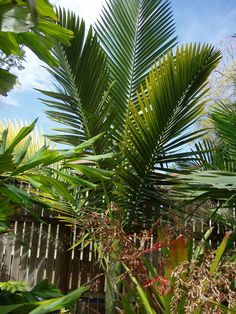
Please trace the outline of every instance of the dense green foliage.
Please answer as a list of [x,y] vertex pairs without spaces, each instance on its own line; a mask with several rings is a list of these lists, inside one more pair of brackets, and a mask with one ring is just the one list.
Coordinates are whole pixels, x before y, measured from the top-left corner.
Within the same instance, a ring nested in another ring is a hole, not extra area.
[[[104,163],[99,163],[98,167],[114,172],[113,180],[108,184],[101,182],[100,187],[89,196],[90,206],[95,206],[105,210],[113,205],[123,210],[123,218],[129,224],[149,223],[174,204],[168,198],[168,186],[173,185],[173,177],[167,173],[176,172],[175,163],[191,158],[192,151],[184,152],[180,149],[201,135],[201,131],[191,132],[190,127],[199,116],[206,102],[206,79],[218,63],[221,54],[211,46],[192,44],[180,47],[174,52],[170,50],[175,42],[172,14],[168,1],[130,1],[128,11],[124,2],[117,0],[111,2],[103,12],[94,32],[91,28],[86,35],[84,23],[72,13],[59,10],[58,14],[61,25],[75,32],[75,36],[69,47],[59,43],[54,46],[54,55],[60,67],[50,67],[49,71],[57,81],[57,91],[43,91],[43,93],[52,98],[44,100],[48,107],[47,113],[50,118],[64,125],[51,139],[74,146],[100,133],[105,133],[95,144],[90,152],[93,156],[110,152],[114,153],[114,158]],[[146,204],[150,205],[147,209]]]
[[[27,287],[22,288],[20,284],[16,282],[11,282],[1,283],[0,288],[0,310],[2,314],[12,313],[13,314],[41,314],[53,312],[57,311],[61,309],[70,308],[81,296],[85,292],[90,288],[87,286],[83,286],[64,296],[62,294],[54,285],[47,282],[47,280],[43,280],[35,285],[32,289],[28,290],[27,291]],[[12,290],[14,286],[14,292]]]
[[[115,313],[117,304],[127,313],[169,313],[173,310],[183,314],[191,300],[195,313],[200,313],[203,306],[211,304],[214,309],[232,307],[230,288],[228,304],[220,300],[204,302],[205,294],[193,301],[187,289],[187,284],[192,284],[197,272],[209,267],[203,291],[208,290],[208,279],[223,274],[219,269],[232,232],[227,233],[218,249],[203,261],[204,245],[211,229],[194,252],[190,240],[188,248],[183,235],[173,241],[166,236],[165,245],[157,248],[166,258],[157,265],[162,265],[161,271],[152,266],[148,259],[141,258],[143,252],[132,251],[132,241],[127,236],[126,231],[149,226],[159,218],[171,219],[170,213],[176,213],[183,198],[191,203],[194,199],[211,198],[235,200],[235,107],[222,105],[212,113],[212,120],[224,146],[219,147],[209,140],[196,144],[196,151],[190,150],[190,144],[204,134],[205,130],[194,131],[192,127],[201,115],[207,102],[207,79],[220,61],[220,52],[210,45],[190,44],[175,48],[174,25],[169,1],[155,0],[112,0],[108,3],[94,29],[86,30],[84,21],[71,12],[59,8],[55,14],[48,0],[40,1],[0,1],[0,45],[0,50],[7,55],[13,54],[21,56],[20,45],[28,46],[45,62],[56,83],[56,89],[52,91],[41,91],[46,97],[47,115],[62,125],[50,139],[60,143],[70,145],[71,149],[53,150],[46,144],[32,152],[30,135],[36,123],[21,128],[13,137],[6,128],[2,132],[0,146],[0,233],[8,232],[10,228],[10,218],[23,208],[31,213],[34,206],[39,206],[59,212],[61,221],[79,227],[82,235],[75,246],[86,240],[87,245],[93,243],[95,252],[99,257],[107,279],[107,313]],[[56,288],[44,282],[26,292],[20,283],[5,283],[0,286],[0,312],[30,313],[35,314],[52,312],[75,302],[89,287],[82,287],[63,297]],[[5,70],[0,69],[0,94],[4,94],[14,85],[15,77]],[[118,295],[118,281],[122,272],[130,277],[122,282],[128,290],[127,295]],[[232,265],[227,265],[235,259],[234,255],[225,263],[230,271]],[[182,287],[179,279],[185,279],[186,285]],[[189,278],[185,277],[187,261]],[[162,284],[165,294],[159,291]],[[136,301],[131,306],[130,299]],[[61,298],[47,300],[58,296]],[[45,299],[39,302],[38,297]]]

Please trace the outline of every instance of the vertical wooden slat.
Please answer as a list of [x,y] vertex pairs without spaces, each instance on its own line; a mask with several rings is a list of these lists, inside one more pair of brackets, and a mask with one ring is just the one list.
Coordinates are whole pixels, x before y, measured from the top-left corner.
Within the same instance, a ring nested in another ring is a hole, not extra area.
[[37,255],[39,240],[40,232],[40,224],[38,223],[34,223],[36,224],[32,225],[33,230],[32,231],[32,238],[30,248],[31,246],[31,252],[29,262],[29,276],[28,283],[30,286],[34,286],[36,284],[37,270]]
[[37,258],[37,266],[38,270],[37,271],[37,282],[43,280],[41,279],[45,279],[45,273],[44,275],[46,264],[46,253],[47,247],[48,241],[47,243],[48,237],[47,238],[48,232],[48,225],[46,224],[42,224],[41,227],[41,239],[40,243],[39,254]]
[[6,281],[10,280],[10,276],[12,263],[12,250],[14,243],[14,236],[10,233],[6,235],[6,242],[5,253],[3,257],[2,264],[3,262],[2,268],[2,272],[1,276],[4,281]]
[[8,235],[4,234],[2,235],[1,236],[1,244],[0,261],[0,270],[1,274],[0,278],[1,280],[5,280],[4,277],[4,256],[6,251],[7,243],[7,236]]
[[88,282],[88,278],[90,278],[91,261],[90,263],[89,258],[89,246],[88,246],[84,248],[83,249],[83,258],[80,262],[80,266],[81,278],[80,285],[82,285]]
[[55,244],[56,234],[56,229],[57,231],[56,225],[52,224],[51,223],[49,230],[50,233],[48,251],[48,255],[46,265],[46,278],[48,278],[49,282],[52,282],[53,278],[54,264],[54,258],[55,248],[56,242]]
[[28,222],[25,222],[24,225],[24,233],[23,240],[24,244],[22,247],[22,252],[21,256],[20,267],[19,280],[22,281],[27,281],[28,262],[30,254],[30,243],[31,235],[32,223]]
[[21,252],[21,242],[23,238],[23,227],[24,223],[20,221],[17,223],[16,235],[15,242],[14,254],[12,263],[11,280],[19,280],[19,275],[21,256],[20,257]]
[[75,289],[79,286],[80,286],[81,277],[80,268],[81,261],[80,260],[80,252],[77,246],[74,251],[74,256],[72,256],[71,263],[71,289]]
[[60,290],[65,291],[67,287],[66,288],[67,280],[67,267],[71,264],[67,261],[70,255],[67,250],[69,248],[70,228],[64,227],[65,226],[60,226],[59,230],[58,239],[57,256],[55,262],[55,283]]

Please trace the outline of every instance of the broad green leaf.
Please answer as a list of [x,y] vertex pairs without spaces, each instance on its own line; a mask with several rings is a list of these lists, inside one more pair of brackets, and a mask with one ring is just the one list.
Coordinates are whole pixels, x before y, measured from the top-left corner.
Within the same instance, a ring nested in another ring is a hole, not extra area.
[[195,261],[204,253],[204,247],[214,228],[212,227],[210,227],[206,232],[200,242],[195,249],[193,254],[192,255],[192,259],[190,260]]
[[[37,186],[44,191],[48,191],[48,193],[53,193],[53,189],[55,189],[59,195],[60,195],[73,204],[75,200],[73,198],[69,191],[67,186],[62,182],[59,181],[59,180],[52,178],[54,177],[33,174],[29,174],[29,181],[33,183],[36,182],[40,185]],[[32,180],[32,181],[30,180],[31,178]]]
[[16,33],[25,32],[29,31],[29,28],[33,25],[32,21],[30,17],[30,14],[26,6],[22,6],[15,4],[10,4],[8,5],[4,5],[0,6],[0,30],[3,32],[12,32]]
[[20,309],[20,308],[25,306],[25,304],[13,304],[11,305],[0,305],[0,312],[1,314],[5,314],[12,313],[13,310]]
[[52,5],[48,2],[50,1],[44,0],[37,0],[35,1],[31,0],[32,3],[35,3],[36,8],[37,12],[38,15],[41,16],[47,17],[55,21],[59,20],[58,19],[54,11]]
[[155,314],[156,312],[152,307],[145,293],[145,292],[139,284],[135,277],[133,276],[128,268],[124,263],[123,265],[125,269],[128,273],[131,279],[135,285],[140,297],[140,298],[142,301],[147,314]]
[[74,36],[72,31],[62,27],[61,26],[57,24],[53,24],[52,22],[45,20],[40,20],[38,24],[38,30],[43,33],[48,34],[46,35],[50,38],[51,37],[65,45],[69,46],[70,45],[70,41],[73,37]]
[[5,173],[14,169],[14,165],[13,156],[14,155],[5,153],[1,155],[0,156],[0,174]]
[[55,151],[52,151],[47,149],[46,147],[43,147],[32,156],[27,160],[27,162],[17,168],[12,172],[12,176],[16,176],[20,174],[24,173],[38,166],[42,165],[45,167],[49,165],[53,164],[59,161],[65,157],[60,155]]
[[26,192],[12,185],[6,185],[3,187],[1,187],[1,194],[9,198],[10,201],[17,204],[21,204],[21,205],[28,202],[30,198],[29,197]]
[[[10,200],[8,199],[3,199],[5,200],[0,200],[0,221],[8,220],[7,219],[7,218],[15,213],[15,210],[9,206],[9,204]],[[0,191],[1,193],[1,189],[0,187]]]
[[26,46],[32,50],[36,55],[36,56],[49,65],[53,66],[57,66],[58,64],[55,59],[50,52],[50,49],[52,45],[52,41],[48,38],[44,36],[39,33],[37,34],[30,32],[26,32],[24,33],[19,33],[17,36],[17,41],[18,43]]
[[99,161],[103,159],[109,159],[113,157],[114,157],[114,153],[105,153],[107,154],[96,155],[92,156],[94,155],[90,155],[86,156],[86,155],[81,158],[82,160],[95,161]]
[[210,268],[210,272],[211,274],[215,273],[216,270],[218,266],[225,251],[227,244],[228,241],[232,233],[232,231],[227,231],[229,232],[226,232],[224,237],[220,245],[217,249],[215,255],[215,257],[212,264]]
[[106,180],[110,179],[113,174],[113,172],[111,171],[95,168],[90,167],[88,166],[82,165],[76,164],[78,165],[68,163],[67,165],[71,167],[73,169],[77,170],[82,173],[91,178],[97,179]]
[[6,148],[6,144],[8,133],[8,128],[6,129],[4,129],[2,133],[0,145],[0,154],[3,154],[4,153]]
[[27,153],[28,149],[32,139],[33,138],[29,136],[22,148],[16,156],[15,159],[15,164],[18,165],[20,164],[25,157]]
[[90,287],[88,286],[83,286],[79,288],[56,300],[46,304],[41,305],[35,309],[28,313],[31,314],[44,314],[61,309],[74,303],[82,296],[84,292],[88,291]]
[[13,54],[20,55],[20,49],[18,43],[17,43],[15,34],[11,32],[0,32],[0,48],[6,55]]
[[56,298],[62,295],[59,289],[53,284],[49,283],[47,279],[44,279],[36,284],[30,292],[34,294],[36,297],[40,297],[44,299],[55,298]]
[[73,175],[70,175],[61,171],[59,171],[55,169],[51,169],[51,171],[57,174],[58,174],[58,176],[65,180],[73,186],[85,186],[96,189],[96,184],[93,183],[86,180],[82,179],[77,176]]
[[24,127],[23,127],[11,143],[6,150],[6,153],[12,153],[16,145],[20,143],[29,133],[31,133],[34,128],[36,123],[38,119],[35,119],[31,125]]

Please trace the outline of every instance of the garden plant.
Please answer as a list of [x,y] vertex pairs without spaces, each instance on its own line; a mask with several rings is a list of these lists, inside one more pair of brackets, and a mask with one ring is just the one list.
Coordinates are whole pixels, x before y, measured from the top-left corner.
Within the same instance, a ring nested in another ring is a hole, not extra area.
[[[0,151],[0,214],[1,232],[10,232],[9,218],[23,206],[30,211],[36,205],[58,213],[58,220],[79,230],[75,248],[86,241],[87,246],[91,243],[106,277],[106,313],[208,313],[235,312],[235,279],[233,275],[235,260],[233,245],[235,234],[235,222],[231,223],[232,231],[228,231],[216,250],[205,250],[212,228],[194,248],[190,235],[162,234],[166,224],[184,223],[186,217],[194,219],[194,213],[189,208],[200,201],[218,200],[220,204],[213,212],[212,218],[222,219],[220,208],[228,208],[235,202],[235,151],[236,143],[234,123],[235,117],[234,106],[227,107],[222,104],[211,115],[220,140],[217,145],[209,140],[200,141],[207,129],[193,129],[210,98],[207,79],[220,62],[221,53],[211,45],[194,43],[178,46],[170,2],[159,0],[109,0],[94,28],[86,28],[84,21],[72,12],[59,7],[54,11],[48,2],[20,1],[9,4],[0,3],[2,20],[12,10],[16,19],[20,11],[24,16],[31,14],[31,26],[26,29],[23,18],[22,33],[15,30],[8,31],[2,26],[0,35],[14,42],[14,47],[0,45],[0,49],[7,54],[12,53],[19,54],[19,44],[29,46],[38,56],[46,62],[55,84],[55,90],[40,90],[48,117],[60,124],[53,135],[47,136],[50,141],[66,145],[64,149],[52,149],[46,144],[31,154],[27,153],[31,140],[29,136],[36,122],[22,128],[10,142],[7,128],[2,133]],[[38,306],[29,313],[49,313],[71,302],[75,302],[88,287],[81,288],[57,300],[31,301]],[[6,313],[19,308],[27,301],[23,292],[17,291],[17,296],[21,299],[18,304],[4,303],[2,309]],[[4,93],[10,89],[15,81],[6,71],[1,70],[0,79],[8,83],[0,93]],[[197,273],[202,292],[197,295],[191,294],[190,288]],[[150,249],[151,232],[156,232],[157,241]],[[134,245],[134,234],[139,240],[143,247]],[[192,144],[198,141],[194,149]],[[16,294],[10,290],[8,294]]]

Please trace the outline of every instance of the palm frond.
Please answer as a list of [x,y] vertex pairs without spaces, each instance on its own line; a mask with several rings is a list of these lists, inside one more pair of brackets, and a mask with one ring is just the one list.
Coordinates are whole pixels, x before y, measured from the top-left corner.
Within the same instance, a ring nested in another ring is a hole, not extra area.
[[107,55],[112,79],[116,82],[111,91],[112,96],[117,107],[117,112],[115,125],[121,131],[124,127],[126,114],[128,110],[129,99],[132,99],[135,103],[136,97],[136,91],[140,85],[145,83],[145,78],[157,59],[168,50],[176,43],[176,39],[173,35],[175,29],[174,25],[169,1],[155,0],[145,1],[147,0],[132,0],[128,1],[120,0],[113,0],[108,2],[106,7],[104,7],[102,14],[96,25],[96,30],[102,45]]
[[49,136],[52,140],[75,146],[96,135],[104,132],[104,136],[97,141],[96,146],[100,153],[105,151],[111,130],[112,114],[112,108],[109,97],[109,92],[110,84],[109,71],[106,62],[106,58],[91,27],[86,35],[85,23],[72,12],[58,9],[58,17],[61,25],[66,28],[74,32],[74,37],[69,47],[55,42],[54,51],[55,58],[59,64],[59,67],[52,67],[48,70],[56,80],[56,92],[41,91],[52,99],[42,100],[50,109],[45,111],[51,119],[67,126],[56,130],[64,134],[58,134],[54,136]]
[[228,104],[226,105],[222,103],[212,112],[211,117],[213,124],[217,132],[220,137],[220,140],[226,145],[228,153],[229,154],[235,159],[236,153],[236,104]]
[[[146,203],[152,204],[157,207],[168,206],[168,195],[163,186],[173,184],[174,178],[167,174],[166,170],[173,173],[178,172],[173,167],[173,162],[179,162],[185,160],[193,154],[191,151],[181,152],[181,148],[201,135],[201,130],[197,133],[188,130],[202,112],[206,99],[206,79],[219,61],[221,54],[209,45],[187,45],[177,50],[175,58],[172,52],[160,59],[158,65],[151,73],[146,82],[146,86],[141,89],[141,96],[138,95],[138,105],[130,104],[130,114],[127,120],[126,133],[120,148],[125,158],[125,163],[118,172],[118,192],[121,206],[125,208],[129,217],[138,212],[138,219],[142,221],[149,215],[145,208]],[[155,167],[159,170],[154,172]]]
[[209,139],[205,139],[201,142],[196,143],[193,152],[196,157],[190,161],[187,165],[191,167],[191,170],[200,171],[229,171],[233,172],[236,168],[236,164],[234,159],[230,156],[229,152],[223,144],[222,146],[219,142],[217,143]]
[[[27,141],[30,142],[28,147],[27,148],[25,158],[27,159],[29,158],[44,145],[46,144],[46,140],[44,136],[43,135],[43,130],[39,130],[35,127],[33,131],[21,141],[20,142],[14,149],[15,154],[17,154],[21,152],[23,148],[24,145],[27,145]],[[31,123],[21,121],[19,120],[13,120],[10,119],[6,120],[0,121],[0,133],[2,133],[6,128],[7,130],[6,145],[6,149],[11,144],[13,140],[24,126],[28,125]]]
[[198,142],[195,146],[194,153],[196,154],[197,158],[191,161],[190,166],[193,166],[193,170],[209,171],[213,170],[220,171],[225,171],[234,172],[236,168],[236,131],[235,133],[236,125],[236,110],[235,104],[226,104],[221,103],[210,113],[211,119],[216,132],[216,137],[214,140],[210,139],[205,139],[201,142]]

